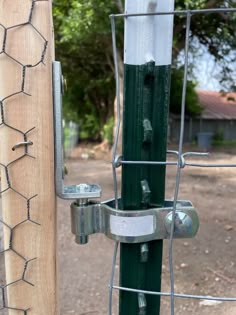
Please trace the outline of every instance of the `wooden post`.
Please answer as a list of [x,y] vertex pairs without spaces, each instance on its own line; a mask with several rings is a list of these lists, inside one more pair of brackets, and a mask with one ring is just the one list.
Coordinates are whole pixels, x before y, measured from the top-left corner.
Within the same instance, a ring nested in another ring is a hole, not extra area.
[[[0,0],[0,32],[0,70],[0,99],[1,103],[0,136],[1,190],[7,189],[2,195],[2,210],[3,220],[9,227],[3,224],[4,234],[5,257],[6,273],[6,285],[7,297],[6,307],[21,309],[17,311],[9,309],[9,315],[21,315],[25,314],[36,315],[57,315],[57,289],[56,232],[56,206],[54,184],[54,153],[53,120],[52,79],[52,61],[54,57],[54,47],[52,17],[52,0],[21,0],[15,1]],[[12,150],[14,146],[26,140],[34,144],[16,147]],[[22,23],[26,24],[11,28],[13,26]],[[26,312],[21,310],[31,309]]]

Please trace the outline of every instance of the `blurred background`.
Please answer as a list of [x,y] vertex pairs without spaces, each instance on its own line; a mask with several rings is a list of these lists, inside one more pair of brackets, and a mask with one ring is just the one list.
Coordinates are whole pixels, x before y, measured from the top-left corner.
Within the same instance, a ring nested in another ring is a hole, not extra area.
[[[77,124],[78,139],[82,142],[99,143],[102,150],[109,150],[113,142],[113,129],[116,118],[114,109],[115,97],[115,85],[110,22],[109,14],[123,12],[124,0],[107,0],[103,1],[89,0],[70,0],[54,0],[54,18],[56,42],[56,58],[62,62],[64,75],[66,79],[66,90],[63,109],[66,129],[65,133],[68,139],[69,125]],[[199,143],[207,148],[211,145],[232,147],[236,145],[236,93],[236,81],[235,70],[236,48],[235,35],[236,13],[212,13],[201,15],[194,15],[192,19],[191,28],[188,81],[186,107],[186,122],[185,143],[192,144]],[[169,142],[174,143],[178,142],[179,121],[182,87],[184,56],[183,56],[185,41],[185,28],[186,18],[182,16],[175,16],[174,25],[171,92],[170,105]],[[175,0],[175,10],[188,9],[196,9],[228,7],[236,7],[235,1],[225,0]],[[123,73],[123,17],[117,20],[117,32],[119,71],[122,81]],[[74,137],[75,128],[73,126],[72,137]]]

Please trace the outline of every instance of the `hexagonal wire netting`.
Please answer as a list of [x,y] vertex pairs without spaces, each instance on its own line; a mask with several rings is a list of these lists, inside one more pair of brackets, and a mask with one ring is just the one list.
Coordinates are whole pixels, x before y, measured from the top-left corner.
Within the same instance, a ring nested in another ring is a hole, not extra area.
[[[28,146],[32,144],[28,137],[29,133],[35,128],[33,127],[26,131],[21,130],[10,124],[5,114],[5,110],[7,106],[7,101],[17,95],[24,94],[27,98],[31,95],[27,93],[25,85],[28,68],[35,68],[44,62],[48,44],[47,40],[34,25],[33,17],[37,2],[49,0],[28,0],[31,4],[27,21],[7,27],[0,22],[0,28],[3,34],[2,43],[0,43],[0,64],[1,62],[1,57],[8,58],[13,65],[20,67],[21,71],[20,88],[12,93],[0,99],[0,128],[8,128],[22,136],[22,144],[24,147],[24,153],[16,159],[6,164],[0,161],[0,167],[2,176],[0,188],[0,195],[11,190],[25,201],[25,218],[19,222],[12,226],[0,218],[0,227],[4,228],[4,232],[5,239],[0,248],[0,262],[3,262],[3,256],[9,251],[18,257],[20,273],[18,277],[9,283],[0,283],[0,310],[2,315],[9,310],[14,310],[26,315],[30,314],[28,309],[13,307],[8,303],[7,296],[7,288],[16,284],[22,281],[30,285],[35,285],[28,281],[26,276],[29,265],[37,257],[26,257],[16,250],[14,246],[14,240],[17,228],[26,222],[39,225],[39,222],[35,222],[31,217],[31,202],[37,195],[32,196],[29,198],[15,188],[11,180],[11,167],[26,157],[35,158],[28,153]],[[39,60],[33,64],[26,64],[13,55],[9,54],[7,49],[8,37],[11,30],[21,30],[26,28],[30,29],[40,37],[42,42],[42,48]],[[110,295],[110,313],[111,315],[112,295],[113,289],[149,294],[170,296],[172,301],[172,309],[171,314],[174,314],[174,297],[218,300],[225,301],[235,301],[236,298],[219,297],[199,296],[180,294],[176,294],[174,290],[174,280],[172,256],[173,242],[173,232],[169,244],[169,251],[170,255],[169,259],[171,274],[171,293],[145,291],[136,289],[120,287],[114,285],[114,279],[115,263],[118,244],[116,244],[115,253],[113,261],[113,273],[111,278]],[[207,167],[235,167],[236,165],[232,165],[206,164],[202,165],[185,161],[184,157],[193,153],[183,153],[183,144],[184,114],[181,114],[182,123],[179,150],[176,154],[179,160],[176,162],[177,170],[175,204],[173,211],[173,217],[175,214],[181,170],[186,166]],[[188,11],[176,11],[171,14],[183,14],[187,17],[186,34],[185,61],[185,72],[183,94],[182,109],[184,113],[188,64],[188,40],[191,22],[191,14],[204,13],[210,12],[210,10],[200,11],[201,12],[186,10]],[[120,95],[119,84],[118,66],[116,53],[115,30],[115,17],[128,17],[127,14],[111,16],[112,22],[113,44],[115,59],[117,86],[118,112],[120,112],[119,95]],[[116,176],[114,176],[114,187],[116,199],[117,197],[117,189]],[[117,140],[115,142],[113,158],[115,158],[117,147]],[[221,9],[217,12],[230,12],[230,9]],[[117,130],[116,139],[118,139],[119,130]],[[115,163],[113,159],[114,173],[115,175]],[[168,165],[168,161],[162,163]],[[139,14],[143,16],[149,14]],[[12,150],[16,149],[15,145]]]
[[[1,63],[1,57],[8,58],[11,63],[21,68],[20,88],[12,93],[0,99],[0,128],[8,128],[22,136],[22,142],[12,148],[13,152],[19,145],[24,146],[24,152],[21,156],[5,165],[0,160],[0,167],[2,176],[0,186],[0,196],[10,190],[14,191],[17,195],[25,201],[25,218],[13,226],[11,226],[1,218],[0,221],[0,228],[4,230],[4,235],[5,239],[3,245],[3,238],[1,238],[0,255],[0,259],[3,264],[5,254],[10,251],[18,257],[20,274],[19,277],[8,283],[1,279],[2,283],[0,283],[0,308],[1,314],[6,314],[10,310],[14,310],[26,315],[28,314],[29,309],[25,309],[14,307],[8,304],[7,295],[7,288],[19,282],[23,281],[29,285],[33,286],[34,284],[28,281],[26,277],[27,270],[30,262],[36,259],[35,257],[28,258],[23,255],[14,248],[14,241],[16,230],[23,224],[27,222],[34,224],[40,225],[40,224],[31,219],[31,201],[38,196],[36,195],[32,196],[29,198],[27,197],[15,188],[11,181],[11,166],[16,164],[20,160],[24,159],[26,156],[34,158],[28,151],[28,146],[33,144],[28,138],[28,136],[35,127],[33,127],[26,131],[20,130],[9,123],[5,114],[5,110],[7,106],[7,101],[17,95],[23,94],[28,97],[32,96],[26,91],[25,85],[28,68],[35,68],[44,62],[48,44],[47,39],[42,34],[34,25],[33,17],[37,2],[47,1],[49,0],[30,0],[30,8],[28,18],[25,22],[7,27],[5,27],[0,21],[0,27],[3,32],[3,37],[0,49],[0,65]],[[8,39],[10,31],[13,30],[17,31],[26,29],[29,30],[29,27],[33,32],[37,33],[42,43],[42,48],[39,60],[33,64],[26,64],[24,63],[16,57],[8,53]]]

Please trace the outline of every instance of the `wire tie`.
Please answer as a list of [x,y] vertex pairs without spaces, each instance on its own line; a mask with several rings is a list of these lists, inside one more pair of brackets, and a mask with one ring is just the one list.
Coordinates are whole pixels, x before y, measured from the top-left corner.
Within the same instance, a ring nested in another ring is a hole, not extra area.
[[33,142],[31,141],[23,141],[25,142],[20,142],[13,146],[12,149],[14,151],[18,148],[22,146],[34,145],[33,144]]

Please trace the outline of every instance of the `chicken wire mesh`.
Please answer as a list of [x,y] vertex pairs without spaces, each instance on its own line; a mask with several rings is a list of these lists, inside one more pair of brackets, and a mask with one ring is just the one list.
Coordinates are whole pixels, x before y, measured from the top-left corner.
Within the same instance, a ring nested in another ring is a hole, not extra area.
[[[47,48],[47,41],[33,24],[33,16],[36,2],[48,0],[32,0],[32,5],[30,9],[28,20],[23,23],[9,27],[0,24],[4,35],[0,54],[21,67],[21,75],[20,90],[13,93],[0,100],[1,119],[0,128],[9,128],[22,136],[22,142],[17,144],[12,150],[16,150],[19,145],[24,147],[24,154],[17,159],[6,164],[0,162],[0,167],[2,170],[2,182],[0,191],[1,195],[9,190],[13,190],[18,195],[25,200],[25,220],[19,222],[14,226],[9,225],[1,219],[0,222],[9,236],[9,238],[2,247],[0,254],[3,255],[8,251],[12,251],[22,260],[23,264],[22,272],[20,277],[11,283],[1,284],[1,301],[2,305],[0,310],[2,314],[8,310],[16,310],[28,315],[30,309],[25,309],[15,308],[8,305],[6,292],[7,288],[23,280],[30,285],[34,285],[27,281],[27,270],[30,264],[35,258],[30,258],[22,256],[14,247],[14,242],[15,232],[19,226],[27,222],[34,224],[40,224],[31,219],[31,200],[38,197],[36,195],[29,198],[16,189],[11,181],[11,166],[27,156],[35,158],[28,153],[28,146],[32,144],[28,135],[35,128],[33,127],[25,132],[16,128],[8,123],[5,113],[6,101],[16,95],[23,94],[29,97],[25,87],[25,82],[28,68],[36,68],[39,64],[43,63]],[[195,152],[183,152],[183,138],[184,128],[185,108],[186,88],[188,73],[189,36],[191,27],[191,16],[194,14],[205,14],[213,12],[218,13],[224,12],[229,13],[235,13],[236,9],[218,9],[216,10],[197,10],[179,11],[164,13],[155,13],[155,15],[162,14],[185,15],[187,20],[186,27],[185,62],[185,70],[183,83],[181,125],[181,131],[179,145],[179,150],[174,152],[168,152],[176,155],[177,159],[175,162],[171,161],[162,162],[158,161],[149,162],[147,161],[125,161],[119,160],[121,164],[133,164],[173,165],[177,167],[175,197],[174,195],[173,219],[178,208],[177,207],[178,194],[182,170],[186,167],[190,166],[195,167],[235,167],[236,164],[201,164],[188,162],[187,157],[206,154]],[[30,65],[22,63],[7,53],[7,38],[8,32],[12,29],[30,27],[41,37],[42,45],[41,57],[35,65]],[[172,225],[171,235],[169,243],[169,259],[171,292],[151,292],[129,288],[125,288],[114,284],[115,265],[118,247],[118,242],[115,246],[110,287],[109,315],[112,315],[112,295],[113,289],[130,291],[138,293],[167,296],[171,297],[171,314],[175,315],[175,298],[182,298],[205,299],[223,301],[236,301],[235,297],[217,297],[198,295],[181,294],[175,293],[174,286],[173,257],[172,258],[173,244],[173,237],[174,225]],[[117,210],[118,208],[118,201],[117,166],[116,159],[119,134],[119,127],[121,119],[120,110],[120,90],[118,68],[118,63],[116,53],[115,26],[115,19],[118,17],[128,18],[135,15],[111,15],[114,56],[116,72],[117,102],[118,124],[112,162],[113,166],[114,190]]]
[[[31,263],[38,258],[34,257],[27,257],[15,248],[15,240],[17,232],[21,226],[27,223],[39,225],[41,224],[33,220],[31,214],[31,201],[38,196],[36,195],[29,197],[25,196],[12,182],[11,177],[11,169],[13,165],[17,165],[18,162],[27,157],[34,158],[29,152],[28,147],[34,143],[30,139],[30,132],[36,128],[33,127],[26,131],[17,128],[9,122],[9,116],[14,114],[14,107],[7,111],[8,105],[8,101],[20,95],[27,97],[31,96],[27,91],[26,86],[27,70],[35,68],[44,62],[48,44],[47,40],[34,24],[34,14],[38,3],[49,0],[30,0],[28,16],[27,20],[21,23],[12,25],[7,27],[0,20],[0,27],[2,34],[0,53],[0,67],[6,60],[10,62],[19,69],[19,89],[14,91],[0,99],[0,141],[3,141],[3,132],[5,128],[12,130],[14,134],[22,136],[22,141],[15,144],[10,150],[14,151],[23,146],[24,150],[22,155],[15,159],[7,163],[0,161],[1,176],[0,189],[0,197],[4,194],[11,190],[21,198],[24,202],[25,206],[22,210],[25,214],[24,219],[12,226],[1,217],[0,222],[1,233],[4,229],[4,237],[1,236],[0,255],[4,256],[9,252],[14,253],[17,257],[19,262],[17,267],[19,276],[10,282],[3,281],[0,285],[0,314],[6,314],[10,311],[15,311],[19,314],[23,314],[28,315],[29,309],[25,309],[9,304],[7,297],[7,292],[9,288],[20,282],[24,282],[32,287],[34,284],[27,280],[27,273]],[[13,30],[16,34],[19,30],[25,32],[29,31],[29,29],[38,35],[41,46],[40,56],[36,63],[33,64],[25,63],[9,52],[12,43],[8,36]],[[1,257],[1,261],[4,261],[4,257]],[[14,209],[9,210],[13,213]]]

